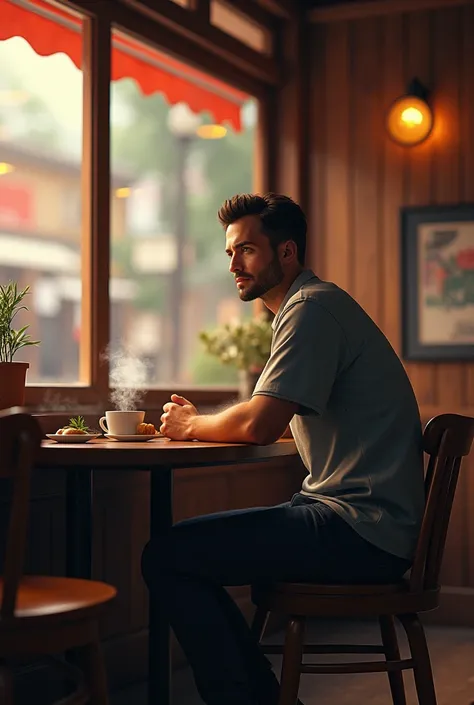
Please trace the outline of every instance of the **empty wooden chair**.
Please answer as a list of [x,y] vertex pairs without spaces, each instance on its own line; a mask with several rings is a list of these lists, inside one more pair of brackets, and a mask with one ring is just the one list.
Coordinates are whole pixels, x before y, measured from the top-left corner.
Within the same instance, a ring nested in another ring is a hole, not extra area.
[[36,656],[52,656],[72,649],[77,650],[81,669],[57,659],[57,666],[75,677],[77,687],[74,693],[60,703],[106,705],[108,698],[105,671],[100,648],[98,628],[98,618],[105,605],[116,596],[115,588],[104,583],[86,580],[23,575],[23,571],[29,503],[30,477],[42,436],[37,420],[17,409],[0,411],[0,478],[11,478],[12,488],[9,522],[4,555],[3,574],[0,585],[0,704],[10,705],[14,702],[9,659]]
[[[283,653],[279,705],[296,705],[301,674],[387,672],[394,705],[406,705],[402,670],[413,669],[419,705],[437,705],[428,647],[419,614],[438,608],[440,594],[439,575],[451,511],[462,458],[469,454],[474,436],[474,419],[454,414],[445,414],[433,418],[426,426],[423,437],[424,451],[429,457],[425,480],[426,500],[425,510],[413,565],[409,576],[398,584],[382,585],[356,585],[276,584],[266,591],[256,592],[254,598],[257,608],[252,627],[259,640],[263,636],[269,612],[283,613],[288,618],[284,646],[262,646],[265,653]],[[327,617],[378,618],[381,632],[381,645],[304,645],[304,632],[306,617]],[[303,654],[322,654],[384,654],[384,660],[335,663],[303,663]],[[409,658],[401,660],[394,618],[402,624],[406,632],[411,653]]]

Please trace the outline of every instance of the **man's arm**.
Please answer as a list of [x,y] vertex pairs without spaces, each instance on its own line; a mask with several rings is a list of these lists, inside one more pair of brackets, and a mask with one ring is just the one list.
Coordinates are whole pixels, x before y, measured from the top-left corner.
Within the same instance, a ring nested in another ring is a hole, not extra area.
[[274,442],[280,438],[299,406],[295,403],[263,395],[254,396],[251,400],[236,405],[222,412],[212,415],[199,415],[193,405],[183,398],[173,394],[172,402],[165,405],[160,431],[166,436],[175,440],[190,440],[194,439],[202,441],[250,443],[264,445]]
[[343,366],[349,348],[342,328],[331,312],[312,300],[301,300],[292,305],[282,317],[274,334],[272,353],[257,383],[252,399],[213,416],[199,416],[194,406],[182,397],[173,394],[171,403],[165,404],[161,432],[173,440],[186,440],[195,439],[204,441],[252,443],[265,445],[274,442],[284,433],[290,420],[297,411],[319,415],[323,413],[339,371]]

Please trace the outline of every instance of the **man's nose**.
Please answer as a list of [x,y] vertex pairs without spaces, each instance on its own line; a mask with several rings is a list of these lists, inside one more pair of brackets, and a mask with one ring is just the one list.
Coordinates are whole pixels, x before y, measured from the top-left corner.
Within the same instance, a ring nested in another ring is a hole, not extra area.
[[240,271],[241,268],[239,264],[239,259],[237,253],[236,253],[230,258],[229,271],[232,273],[236,273],[234,272]]

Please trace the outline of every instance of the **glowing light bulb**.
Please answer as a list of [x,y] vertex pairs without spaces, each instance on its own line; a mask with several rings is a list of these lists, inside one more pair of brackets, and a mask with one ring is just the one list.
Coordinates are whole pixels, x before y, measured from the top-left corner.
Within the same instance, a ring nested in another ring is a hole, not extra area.
[[387,128],[392,139],[402,145],[411,146],[418,144],[425,140],[431,132],[433,125],[433,114],[428,104],[416,96],[408,95],[400,98],[391,106],[387,118]]
[[199,137],[203,139],[208,139],[212,140],[221,139],[226,136],[227,132],[227,128],[221,125],[215,124],[203,124],[197,128],[196,132]]
[[417,125],[421,125],[423,121],[423,117],[422,113],[418,109],[413,107],[409,107],[403,111],[401,115],[401,119],[407,126],[412,127]]
[[4,162],[0,162],[0,176],[8,174],[14,171],[15,167],[11,164]]

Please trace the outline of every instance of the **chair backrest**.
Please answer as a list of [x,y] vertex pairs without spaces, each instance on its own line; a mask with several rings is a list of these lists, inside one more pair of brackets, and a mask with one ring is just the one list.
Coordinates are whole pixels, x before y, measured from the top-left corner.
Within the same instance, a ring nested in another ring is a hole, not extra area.
[[30,492],[30,475],[41,441],[42,434],[36,419],[16,407],[0,411],[0,479],[12,478],[12,488],[9,519],[5,547],[3,571],[3,594],[0,610],[0,619],[6,619],[13,616],[18,586],[23,573]]
[[462,458],[469,454],[474,436],[474,418],[453,414],[444,414],[435,417],[427,423],[423,436],[423,448],[429,459],[425,479],[426,504],[414,561],[410,577],[410,590],[417,591],[436,589],[439,584],[439,576],[454,497]]

